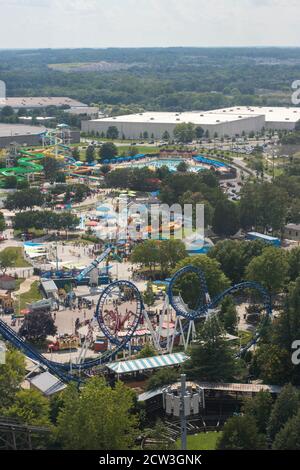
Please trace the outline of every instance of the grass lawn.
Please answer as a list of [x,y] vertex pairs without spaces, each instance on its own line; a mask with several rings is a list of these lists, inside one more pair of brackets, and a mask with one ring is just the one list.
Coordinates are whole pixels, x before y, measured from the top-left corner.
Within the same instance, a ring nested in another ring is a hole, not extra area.
[[12,264],[10,267],[22,268],[25,267],[31,267],[31,263],[30,265],[24,258],[23,255],[23,251],[21,247],[8,247],[1,251],[1,253],[10,254],[12,254],[13,253],[17,255],[16,259]]
[[[221,437],[221,433],[219,432],[209,432],[207,433],[201,433],[194,435],[188,435],[187,440],[187,450],[216,450],[217,440]],[[180,439],[176,441],[176,446],[179,450],[180,449],[181,443]]]
[[18,300],[17,305],[17,310],[19,310],[19,305],[21,310],[26,308],[28,303],[34,302],[40,300],[42,300],[42,296],[38,288],[40,282],[36,281],[31,285],[31,289],[27,292],[20,295],[20,303]]
[[241,339],[241,345],[242,347],[247,345],[253,337],[253,332],[249,331],[244,331],[242,330],[238,332],[238,335]]
[[25,280],[25,278],[19,278],[17,279],[16,280],[16,286],[15,291],[18,291],[20,287],[20,286]]

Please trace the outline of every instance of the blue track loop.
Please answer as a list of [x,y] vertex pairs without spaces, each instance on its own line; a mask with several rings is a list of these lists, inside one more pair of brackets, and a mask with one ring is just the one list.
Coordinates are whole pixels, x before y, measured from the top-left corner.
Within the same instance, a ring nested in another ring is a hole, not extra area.
[[[173,308],[178,316],[181,316],[189,320],[194,320],[197,318],[207,315],[209,306],[208,307],[207,299],[209,298],[207,285],[205,276],[203,272],[200,268],[190,265],[178,270],[170,281],[167,294],[168,294],[170,304]],[[180,295],[179,296],[175,296],[173,291],[176,283],[180,277],[186,274],[195,274],[197,277],[201,292],[196,305],[195,309],[191,310],[187,308],[182,299]]]

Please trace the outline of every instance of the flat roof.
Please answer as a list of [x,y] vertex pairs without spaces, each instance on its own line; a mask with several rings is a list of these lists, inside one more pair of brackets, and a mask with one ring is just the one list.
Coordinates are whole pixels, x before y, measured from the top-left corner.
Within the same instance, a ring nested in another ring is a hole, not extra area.
[[[206,390],[222,391],[230,393],[241,393],[245,394],[250,393],[258,393],[261,391],[267,391],[273,394],[278,394],[282,391],[282,386],[278,385],[255,384],[231,383],[223,383],[201,382],[187,382],[186,385],[188,387],[193,385],[197,385]],[[148,400],[162,394],[166,388],[165,386],[152,390],[143,393],[138,396],[138,400],[139,402]]]
[[27,135],[37,135],[46,132],[46,128],[42,126],[32,126],[24,124],[8,124],[0,123],[0,137],[26,136]]
[[285,229],[289,229],[293,230],[300,231],[300,224],[298,224],[290,223],[291,224],[287,224],[285,227]]
[[181,364],[190,358],[185,353],[172,353],[174,354],[169,354],[133,360],[123,361],[119,361],[107,364],[108,368],[115,373],[120,375],[135,372],[142,372],[148,370],[170,366],[173,366]]
[[236,106],[238,107],[225,108],[216,110],[212,110],[211,113],[217,112],[226,115],[233,115],[233,116],[238,114],[246,116],[259,115],[264,115],[266,122],[291,122],[296,123],[300,118],[300,108],[294,107],[268,107]]
[[50,396],[65,389],[66,387],[67,386],[53,375],[47,371],[37,375],[35,377],[28,379],[29,382],[39,390],[46,396]]
[[10,106],[14,108],[25,108],[54,106],[58,106],[58,107],[67,105],[71,107],[75,107],[79,106],[82,107],[87,105],[77,100],[67,97],[7,97],[4,103],[1,102],[1,107]]
[[54,281],[52,280],[43,280],[42,279],[41,284],[45,292],[49,292],[49,293],[53,292],[57,292],[58,290],[58,289]]
[[253,236],[259,238],[266,239],[264,240],[272,241],[279,240],[279,238],[256,232],[249,232],[248,231],[247,236]]
[[238,114],[229,114],[227,115],[221,112],[210,111],[212,112],[191,111],[193,112],[184,112],[180,113],[168,112],[148,112],[128,115],[105,118],[100,118],[89,121],[90,122],[107,122],[112,124],[115,123],[138,123],[177,124],[190,122],[196,125],[212,125],[238,121],[244,119],[248,119],[254,116]]

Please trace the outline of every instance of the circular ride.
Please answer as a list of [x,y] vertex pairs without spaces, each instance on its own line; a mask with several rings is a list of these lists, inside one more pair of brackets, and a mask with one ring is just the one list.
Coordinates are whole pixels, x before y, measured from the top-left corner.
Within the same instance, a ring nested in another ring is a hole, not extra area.
[[116,346],[125,345],[129,342],[142,319],[143,311],[143,304],[140,292],[136,286],[129,281],[116,281],[105,288],[100,297],[97,306],[95,315],[101,330],[109,341]]

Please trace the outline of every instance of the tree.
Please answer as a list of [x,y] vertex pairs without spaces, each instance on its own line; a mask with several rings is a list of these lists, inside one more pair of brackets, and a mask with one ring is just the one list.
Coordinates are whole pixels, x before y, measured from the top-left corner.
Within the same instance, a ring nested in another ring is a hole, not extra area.
[[[185,266],[191,265],[200,268],[204,273],[210,295],[213,297],[224,290],[229,287],[230,283],[228,279],[220,269],[220,264],[215,260],[211,259],[205,255],[199,255],[185,258],[179,262],[177,264],[173,271],[174,273]],[[196,304],[201,293],[199,289],[199,281],[196,274],[186,274],[177,280],[176,288],[181,295],[184,301],[189,304],[191,308]]]
[[217,446],[218,450],[260,450],[266,448],[266,444],[263,435],[259,434],[254,417],[248,416],[234,416],[226,422],[220,439]]
[[300,409],[298,409],[298,413],[294,416],[289,419],[284,426],[276,435],[272,448],[274,450],[300,450]]
[[6,229],[6,225],[4,216],[2,212],[0,212],[0,232],[2,232]]
[[283,428],[290,418],[296,415],[296,414],[299,409],[300,402],[299,395],[299,391],[292,386],[293,385],[288,384],[283,388],[278,397],[274,405],[271,413],[269,422],[268,427],[268,433],[271,439],[273,440],[278,432]]
[[16,262],[18,255],[16,251],[12,249],[6,249],[0,252],[0,269],[3,275],[6,271],[9,267],[13,267]]
[[148,378],[147,384],[146,386],[147,390],[154,390],[159,388],[165,385],[168,385],[177,382],[179,377],[179,372],[174,369],[170,368],[163,368],[153,373],[149,379]]
[[262,343],[255,354],[253,358],[254,364],[258,371],[259,378],[265,383],[270,384],[285,384],[287,377],[291,374],[292,365],[290,353],[284,350],[276,344]]
[[187,172],[189,167],[188,168],[188,164],[184,161],[183,161],[179,163],[177,167],[177,171],[182,173],[186,173]]
[[13,194],[9,195],[6,200],[5,207],[10,210],[17,210],[15,209],[23,210],[37,206],[39,207],[43,205],[45,201],[44,197],[40,190],[36,188],[30,188],[24,190],[18,191]]
[[227,200],[222,200],[224,201],[219,201],[216,205],[212,221],[212,228],[214,232],[218,235],[227,237],[233,235],[238,231],[239,227],[239,217],[237,205],[232,202]]
[[111,171],[111,166],[109,165],[101,165],[100,169],[101,173],[105,176],[106,175]]
[[260,256],[253,258],[246,270],[246,276],[248,280],[255,281],[261,283],[270,293],[272,295],[280,291],[283,287],[286,281],[289,267],[286,252],[275,247],[267,247]]
[[53,182],[56,180],[58,172],[59,172],[59,163],[55,158],[46,156],[42,161],[42,165],[44,169],[45,179],[50,181]]
[[118,139],[119,135],[119,132],[117,127],[115,126],[109,126],[106,135],[108,139],[114,140]]
[[176,140],[183,143],[188,143],[193,141],[195,137],[195,129],[193,124],[191,123],[180,123],[175,126],[173,133]]
[[198,140],[202,139],[204,135],[204,129],[200,126],[196,126],[195,129],[195,135]]
[[6,351],[5,364],[0,364],[0,412],[10,406],[13,402],[16,394],[20,387],[21,382],[24,380],[26,372],[25,365],[25,358],[20,352],[10,348]]
[[142,243],[137,245],[134,249],[131,256],[131,261],[134,263],[139,263],[145,266],[152,272],[154,271],[155,267],[159,261],[159,250],[158,243],[153,240],[147,240]]
[[31,390],[19,390],[16,394],[13,402],[10,407],[7,408],[4,413],[4,416],[15,418],[26,424],[36,426],[50,426],[50,407],[49,400],[45,397],[38,391],[33,389]]
[[173,239],[168,240],[164,240],[158,243],[159,253],[159,260],[162,273],[168,273],[170,269],[174,269],[177,263],[182,259],[186,258],[187,254],[184,242],[181,240]]
[[73,385],[69,386],[63,397],[63,405],[57,420],[57,436],[64,449],[89,450],[125,450],[133,447],[138,430],[138,421],[137,416],[133,413],[134,399],[134,392],[122,383],[118,381],[114,389],[108,386],[103,378],[96,377],[88,380],[80,391]]
[[208,319],[200,329],[196,340],[192,344],[189,351],[190,359],[184,365],[184,369],[188,376],[193,380],[197,380],[217,382],[224,381],[232,381],[237,373],[238,367],[238,363],[235,357],[235,353],[232,348],[229,341],[225,339],[225,332],[218,318],[214,316]]
[[94,162],[95,158],[95,150],[94,146],[90,145],[89,145],[86,150],[86,154],[85,159],[88,164],[90,164]]
[[99,159],[102,160],[109,160],[117,156],[118,154],[118,150],[116,146],[111,142],[106,142],[100,147],[99,152]]
[[152,284],[148,282],[147,285],[146,291],[143,294],[143,299],[144,303],[147,307],[151,307],[154,303],[155,301],[155,297],[153,291]]
[[232,282],[232,284],[236,284],[242,281],[245,277],[245,272],[248,265],[253,258],[260,256],[266,247],[265,243],[259,240],[251,241],[225,240],[217,243],[210,251],[208,255],[210,257],[217,260],[220,264],[222,270],[225,274]]
[[248,416],[252,416],[255,420],[259,434],[267,434],[267,428],[273,404],[273,400],[271,394],[268,392],[263,391],[259,391],[255,396],[250,399],[246,399],[243,406],[242,410],[244,414]]
[[266,182],[261,183],[257,182],[255,183],[249,183],[244,186],[241,191],[240,212],[240,219],[242,228],[247,229],[254,227],[264,233],[270,228],[274,231],[282,230],[285,224],[288,207],[288,195],[285,189],[279,187],[272,183]]
[[17,187],[18,181],[16,176],[12,175],[6,177],[4,183],[6,189],[15,189]]
[[168,131],[164,131],[162,135],[162,140],[165,141],[169,142],[170,140],[170,135]]
[[56,334],[57,328],[52,317],[50,313],[38,310],[34,310],[27,314],[21,327],[19,331],[20,336],[22,336],[28,341],[34,343],[43,343],[46,339],[48,335],[52,336]]
[[144,346],[139,352],[136,357],[138,359],[139,359],[156,356],[157,354],[157,352],[153,345],[149,342],[147,342]]
[[72,150],[72,157],[77,161],[81,160],[80,159],[80,153],[78,147],[74,147]]
[[235,335],[237,331],[238,319],[237,311],[236,306],[232,297],[228,296],[222,301],[220,313],[220,318],[224,327],[225,330],[230,334]]
[[288,260],[289,265],[289,269],[288,276],[291,281],[295,281],[300,275],[300,248],[298,247],[289,251]]

